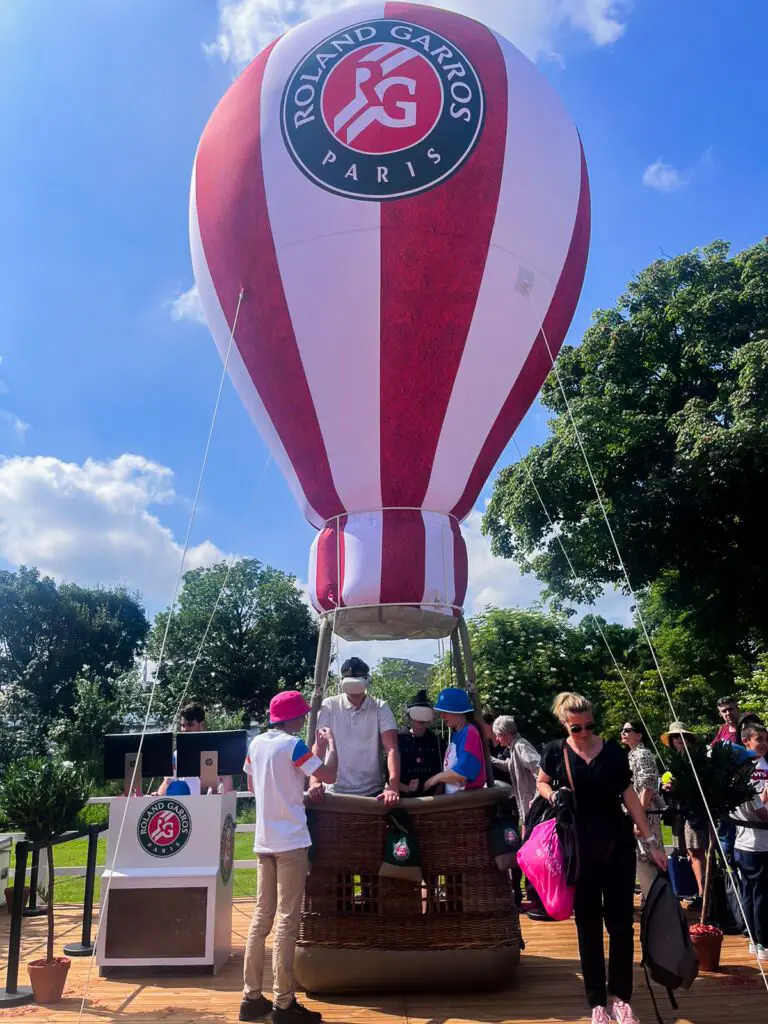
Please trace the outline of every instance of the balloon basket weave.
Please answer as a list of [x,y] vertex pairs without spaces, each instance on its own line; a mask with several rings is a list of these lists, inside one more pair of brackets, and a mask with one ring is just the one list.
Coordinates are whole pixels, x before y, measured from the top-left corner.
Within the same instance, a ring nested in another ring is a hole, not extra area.
[[486,838],[497,803],[509,800],[509,788],[501,786],[447,797],[402,800],[400,806],[408,812],[421,855],[422,881],[396,879],[379,875],[385,844],[386,812],[382,804],[370,799],[327,795],[323,804],[312,811],[312,866],[306,888],[296,962],[296,977],[303,988],[314,993],[389,990],[394,970],[398,990],[493,989],[512,984],[522,948],[520,925],[509,875],[496,867]]

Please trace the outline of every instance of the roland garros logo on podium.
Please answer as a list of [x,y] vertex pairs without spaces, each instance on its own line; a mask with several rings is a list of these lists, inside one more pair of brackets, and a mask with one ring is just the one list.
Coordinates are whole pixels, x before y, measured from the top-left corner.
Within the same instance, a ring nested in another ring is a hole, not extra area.
[[458,171],[473,152],[484,124],[485,100],[480,78],[470,62],[453,42],[436,33],[409,23],[382,19],[357,24],[326,39],[303,58],[288,81],[282,100],[282,126],[286,144],[298,168],[321,187],[347,197],[372,201],[398,199],[431,189]]
[[171,856],[177,853],[186,845],[191,833],[191,823],[188,811],[181,803],[172,799],[160,799],[147,806],[138,821],[137,832],[139,843],[148,854],[162,858]]

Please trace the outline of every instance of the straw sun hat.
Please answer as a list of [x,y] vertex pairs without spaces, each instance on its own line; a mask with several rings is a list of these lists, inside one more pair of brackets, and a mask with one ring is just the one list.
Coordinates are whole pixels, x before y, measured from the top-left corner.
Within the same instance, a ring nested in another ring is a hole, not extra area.
[[695,743],[697,739],[696,735],[692,732],[680,721],[673,721],[670,725],[667,731],[661,737],[661,742],[667,747],[671,747],[671,737],[677,735],[684,736],[687,742]]

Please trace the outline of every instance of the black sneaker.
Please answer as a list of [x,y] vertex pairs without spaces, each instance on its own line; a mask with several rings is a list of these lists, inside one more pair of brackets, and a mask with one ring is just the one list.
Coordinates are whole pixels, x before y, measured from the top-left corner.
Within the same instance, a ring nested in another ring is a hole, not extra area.
[[252,1022],[261,1020],[266,1018],[272,1013],[273,1007],[273,1003],[268,999],[261,995],[258,999],[252,999],[244,998],[241,1003],[239,1014],[239,1021],[244,1022]]
[[272,1020],[273,1024],[319,1024],[322,1020],[322,1015],[318,1012],[312,1011],[298,1003],[295,998],[292,1003],[288,1008],[282,1009],[275,1007],[272,1011]]

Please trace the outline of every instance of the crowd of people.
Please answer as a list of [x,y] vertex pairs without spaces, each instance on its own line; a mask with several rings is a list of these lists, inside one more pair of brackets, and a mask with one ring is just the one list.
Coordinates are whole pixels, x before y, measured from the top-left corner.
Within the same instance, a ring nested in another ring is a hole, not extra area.
[[[422,689],[406,705],[407,726],[399,730],[391,707],[369,693],[370,671],[364,662],[354,657],[343,664],[340,693],[322,701],[312,749],[300,738],[310,707],[298,691],[279,693],[270,704],[270,729],[251,742],[245,767],[257,807],[255,848],[259,863],[256,907],[245,955],[245,985],[239,1020],[254,1021],[271,1015],[276,1024],[319,1024],[321,1017],[295,1000],[293,962],[311,841],[305,811],[305,792],[311,802],[322,803],[326,792],[378,799],[391,808],[405,798],[428,797],[481,788],[488,784],[487,764],[495,777],[509,784],[522,838],[532,827],[536,804],[557,803],[561,789],[572,792],[579,863],[574,910],[585,991],[594,1024],[638,1024],[632,1008],[635,892],[647,893],[657,873],[668,869],[660,822],[665,808],[665,787],[643,723],[628,718],[618,741],[599,737],[591,702],[576,693],[561,693],[552,708],[566,735],[539,750],[521,735],[515,717],[487,712],[477,724],[470,696],[461,688],[444,689],[433,703]],[[712,742],[730,744],[756,765],[753,776],[758,795],[734,814],[735,821],[719,822],[721,840],[740,873],[744,907],[756,957],[768,960],[768,834],[749,825],[768,820],[768,731],[752,716],[742,716],[735,700],[723,700],[719,706],[723,722]],[[690,905],[695,909],[703,893],[703,863],[709,839],[708,824],[681,813],[674,833],[680,854],[690,859],[700,892]],[[517,871],[512,873],[519,908],[533,917],[547,918],[536,893]],[[685,750],[699,742],[697,735],[677,721],[660,738],[665,747]],[[273,943],[273,999],[266,999],[262,990],[266,939],[276,921]],[[607,966],[604,950],[603,927],[610,937]],[[445,725],[445,738],[433,727],[438,718]],[[484,741],[493,754],[487,762]]]

